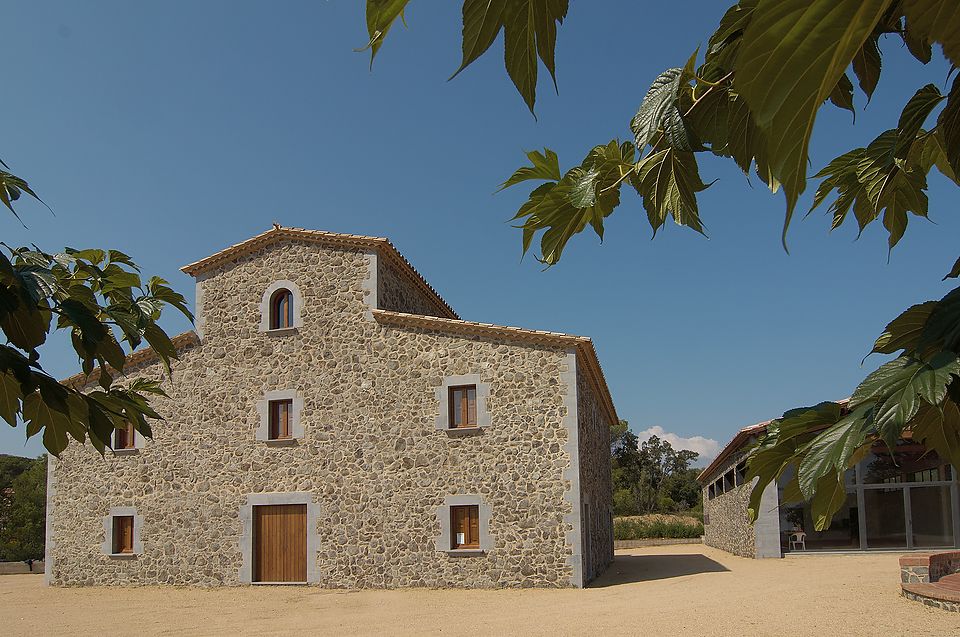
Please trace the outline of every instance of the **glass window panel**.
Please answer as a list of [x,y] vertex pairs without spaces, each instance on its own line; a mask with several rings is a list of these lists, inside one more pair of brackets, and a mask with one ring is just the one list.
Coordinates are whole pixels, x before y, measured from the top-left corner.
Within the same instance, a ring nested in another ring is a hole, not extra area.
[[937,480],[950,480],[949,467],[935,452],[914,441],[900,440],[892,452],[881,442],[873,447],[861,464],[864,484],[899,484],[905,482],[925,482]]
[[829,528],[822,531],[816,532],[809,503],[781,507],[781,528],[784,532],[782,540],[784,549],[789,550],[789,535],[798,532],[804,532],[806,550],[817,550],[860,549],[858,510],[856,493],[849,493],[845,503],[836,514]]
[[906,523],[903,498],[904,494],[904,488],[897,487],[886,489],[865,489],[863,493],[866,523],[866,539],[868,548],[895,548],[906,547]]
[[919,548],[953,546],[954,542],[952,523],[952,511],[950,491],[950,486],[926,486],[910,488],[912,527],[912,537],[914,546]]

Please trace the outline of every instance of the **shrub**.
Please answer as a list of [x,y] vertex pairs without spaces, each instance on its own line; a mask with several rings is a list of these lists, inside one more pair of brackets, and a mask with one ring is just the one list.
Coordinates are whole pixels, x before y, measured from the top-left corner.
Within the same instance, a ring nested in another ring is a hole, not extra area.
[[652,515],[650,516],[622,517],[614,519],[614,536],[616,540],[650,539],[657,538],[699,538],[703,533],[703,525],[698,519],[679,516],[666,516]]

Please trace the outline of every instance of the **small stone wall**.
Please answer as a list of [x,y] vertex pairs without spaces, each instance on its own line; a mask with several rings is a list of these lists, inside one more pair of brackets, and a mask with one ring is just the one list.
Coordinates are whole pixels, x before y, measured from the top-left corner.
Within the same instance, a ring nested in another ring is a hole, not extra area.
[[21,574],[40,574],[44,572],[44,561],[33,561],[29,567],[26,562],[20,561],[15,562],[0,562],[0,575]]
[[960,612],[960,592],[937,585],[941,578],[960,572],[960,551],[904,556],[900,558],[901,590],[903,596],[908,599],[919,602],[925,605],[953,612]]

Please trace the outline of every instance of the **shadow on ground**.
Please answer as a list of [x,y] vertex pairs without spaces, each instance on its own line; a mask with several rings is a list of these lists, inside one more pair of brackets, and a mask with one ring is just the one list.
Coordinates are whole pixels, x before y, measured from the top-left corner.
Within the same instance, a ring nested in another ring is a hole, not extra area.
[[661,555],[616,555],[613,563],[602,575],[589,585],[592,589],[629,583],[664,579],[711,572],[729,572],[727,568],[702,554],[683,554]]

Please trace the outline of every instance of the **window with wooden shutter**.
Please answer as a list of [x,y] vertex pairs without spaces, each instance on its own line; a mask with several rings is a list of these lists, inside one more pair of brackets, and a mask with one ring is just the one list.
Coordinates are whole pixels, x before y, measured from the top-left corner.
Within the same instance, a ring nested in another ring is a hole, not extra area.
[[293,327],[293,295],[288,289],[279,289],[272,295],[270,306],[270,329],[283,329]]
[[135,449],[135,430],[132,423],[127,422],[125,428],[121,429],[116,429],[114,433],[114,441],[113,450]]
[[113,516],[113,543],[112,552],[115,554],[133,553],[134,520],[134,516]]
[[449,421],[450,428],[477,427],[477,394],[476,385],[464,385],[464,386],[449,387],[449,404],[450,408]]
[[293,401],[289,399],[285,400],[275,400],[269,402],[269,439],[274,440],[282,440],[292,438],[291,424],[292,406]]
[[454,506],[450,507],[451,519],[451,549],[476,549],[480,547],[479,528],[479,505],[467,505],[465,506]]

